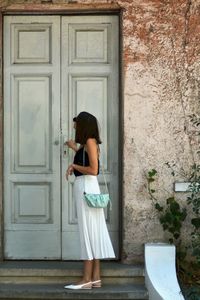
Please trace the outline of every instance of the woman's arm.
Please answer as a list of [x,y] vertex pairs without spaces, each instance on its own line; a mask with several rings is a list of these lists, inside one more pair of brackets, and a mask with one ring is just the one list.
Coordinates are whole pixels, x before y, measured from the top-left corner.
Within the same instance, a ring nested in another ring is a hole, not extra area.
[[97,175],[98,171],[98,155],[97,144],[95,139],[89,138],[87,141],[86,145],[86,149],[88,154],[89,160],[89,166],[81,166],[74,164],[72,164],[73,169],[74,169],[86,175]]

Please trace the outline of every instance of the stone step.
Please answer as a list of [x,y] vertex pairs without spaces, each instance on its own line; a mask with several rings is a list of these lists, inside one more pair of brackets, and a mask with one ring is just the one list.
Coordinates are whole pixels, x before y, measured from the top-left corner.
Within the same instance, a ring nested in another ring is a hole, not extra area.
[[[11,284],[26,284],[30,283],[47,284],[67,284],[67,282],[75,282],[81,278],[82,273],[83,263],[81,262],[74,262],[52,261],[5,261],[0,264],[0,283]],[[111,262],[105,261],[101,263],[101,278],[103,283],[110,284],[144,284],[144,267],[141,265],[128,265],[116,262]]]
[[44,285],[40,284],[0,284],[0,299],[3,300],[39,300],[43,299],[48,300],[57,300],[66,299],[70,300],[74,299],[78,300],[79,299],[103,300],[108,299],[128,299],[143,300],[148,299],[148,295],[144,285],[124,284],[105,284],[100,288],[94,288],[90,290],[76,290],[78,291],[64,289],[63,285],[53,284]]

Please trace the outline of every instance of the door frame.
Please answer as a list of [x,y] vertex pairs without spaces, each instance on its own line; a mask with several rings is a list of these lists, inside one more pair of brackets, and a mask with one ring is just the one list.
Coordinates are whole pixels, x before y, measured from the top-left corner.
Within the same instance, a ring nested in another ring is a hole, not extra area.
[[[3,73],[3,69],[4,65],[3,60],[3,27],[4,15],[54,15],[107,15],[117,15],[119,19],[119,95],[119,117],[119,157],[123,157],[123,142],[124,137],[123,132],[124,117],[123,94],[123,69],[124,71],[122,55],[123,54],[122,25],[123,9],[116,4],[95,4],[95,6],[91,4],[86,4],[83,6],[80,4],[52,4],[48,2],[44,4],[22,4],[10,5],[6,7],[0,7],[0,146],[0,217],[0,261],[4,260],[4,194],[3,186],[4,182],[4,171],[3,166],[4,158],[3,154],[4,150],[4,108],[4,99],[3,86],[4,82]],[[123,211],[124,205],[123,201],[124,197],[123,184],[123,161],[121,158],[119,161],[119,260],[123,262],[123,218],[124,214]]]

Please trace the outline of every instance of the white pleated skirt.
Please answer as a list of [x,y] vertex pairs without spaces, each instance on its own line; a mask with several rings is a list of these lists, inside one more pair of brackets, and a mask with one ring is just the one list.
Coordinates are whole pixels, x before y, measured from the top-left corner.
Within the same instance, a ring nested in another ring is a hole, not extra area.
[[97,176],[87,175],[83,175],[76,177],[73,187],[73,193],[76,204],[79,232],[80,237],[81,253],[81,260],[103,259],[110,258],[115,258],[114,252],[106,224],[104,212],[103,208],[93,208],[89,207],[84,199],[83,192],[100,194],[100,190],[97,178]]

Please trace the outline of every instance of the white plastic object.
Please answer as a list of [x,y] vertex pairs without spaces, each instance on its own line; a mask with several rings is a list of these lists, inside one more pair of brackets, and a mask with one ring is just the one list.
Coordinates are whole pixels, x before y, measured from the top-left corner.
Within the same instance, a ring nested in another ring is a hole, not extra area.
[[176,250],[174,245],[167,244],[163,243],[146,243],[145,246],[145,283],[149,293],[149,300],[184,300],[177,278],[176,273],[176,266],[175,262]]

